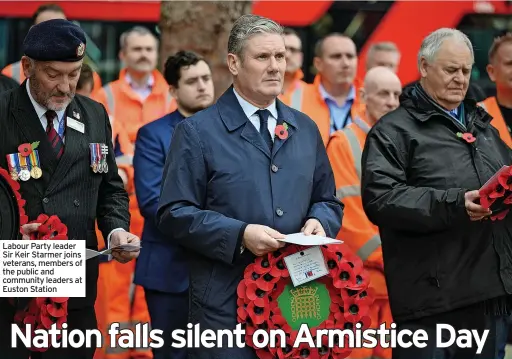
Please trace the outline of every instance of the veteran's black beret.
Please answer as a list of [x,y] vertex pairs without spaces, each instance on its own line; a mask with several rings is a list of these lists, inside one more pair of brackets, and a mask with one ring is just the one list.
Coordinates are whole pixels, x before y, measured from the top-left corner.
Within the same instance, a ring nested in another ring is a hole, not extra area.
[[25,55],[37,61],[51,61],[74,62],[81,60],[85,55],[86,37],[84,31],[78,26],[70,21],[62,19],[46,20],[31,27],[23,42],[23,50]]

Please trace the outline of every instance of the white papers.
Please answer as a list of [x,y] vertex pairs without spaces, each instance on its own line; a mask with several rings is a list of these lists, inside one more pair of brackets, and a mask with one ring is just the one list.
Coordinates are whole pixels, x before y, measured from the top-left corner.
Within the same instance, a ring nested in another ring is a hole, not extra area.
[[292,234],[286,235],[284,239],[277,239],[280,241],[301,245],[308,246],[326,245],[331,244],[342,244],[343,241],[326,237],[315,235],[309,235],[307,236],[302,233],[296,233]]
[[117,246],[104,250],[100,252],[90,249],[86,249],[86,260],[93,258],[100,255],[109,255],[114,251],[125,251],[129,252],[136,251],[140,250],[141,247],[139,242],[135,242],[137,243],[130,243]]

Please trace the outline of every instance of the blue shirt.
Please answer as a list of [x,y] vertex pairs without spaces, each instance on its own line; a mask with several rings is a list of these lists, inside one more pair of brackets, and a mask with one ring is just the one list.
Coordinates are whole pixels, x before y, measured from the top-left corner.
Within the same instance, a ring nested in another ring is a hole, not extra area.
[[454,109],[449,111],[447,110],[445,110],[445,112],[455,119],[464,126],[465,126],[465,121],[463,117],[464,115],[464,111],[460,111],[461,107],[463,104],[460,105],[460,106]]
[[330,116],[331,130],[330,129],[331,134],[336,131],[342,129],[346,126],[351,123],[351,116],[350,112],[353,104],[355,100],[356,94],[355,87],[351,86],[349,93],[343,105],[339,106],[333,96],[329,95],[321,83],[319,89],[321,95],[328,107],[330,112]]

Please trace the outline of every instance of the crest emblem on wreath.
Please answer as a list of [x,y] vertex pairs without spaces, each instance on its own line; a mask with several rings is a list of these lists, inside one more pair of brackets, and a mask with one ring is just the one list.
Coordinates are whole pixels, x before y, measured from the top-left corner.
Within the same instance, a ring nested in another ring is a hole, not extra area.
[[77,47],[77,51],[76,52],[78,57],[84,56],[83,55],[85,51],[85,45],[86,44],[82,43]]

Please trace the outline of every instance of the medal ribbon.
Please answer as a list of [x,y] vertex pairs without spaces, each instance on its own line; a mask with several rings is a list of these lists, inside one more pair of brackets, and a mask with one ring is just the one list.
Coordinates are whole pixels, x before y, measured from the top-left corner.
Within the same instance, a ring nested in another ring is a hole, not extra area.
[[27,158],[18,154],[18,158],[19,158],[22,169],[28,169],[30,171],[31,169],[30,160],[28,164],[27,162]]
[[31,168],[35,167],[39,167],[39,165],[38,161],[36,157],[36,150],[33,150],[29,157],[30,157],[29,160]]
[[95,144],[96,148],[96,152],[98,157],[97,159],[98,163],[98,166],[100,166],[102,162],[102,156],[103,158],[101,151],[100,144],[98,143]]
[[91,167],[93,166],[96,160],[95,149],[95,144],[91,143],[90,145],[91,157]]

